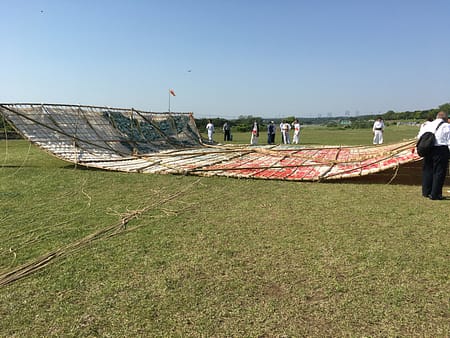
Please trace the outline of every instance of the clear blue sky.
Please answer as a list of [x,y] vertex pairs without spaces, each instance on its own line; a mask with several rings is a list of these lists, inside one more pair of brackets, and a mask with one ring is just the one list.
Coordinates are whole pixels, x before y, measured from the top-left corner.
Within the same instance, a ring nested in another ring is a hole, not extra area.
[[2,46],[0,56],[0,102],[42,102],[116,106],[158,111],[168,111],[168,89],[173,88],[177,95],[171,101],[171,111],[193,111],[197,117],[236,117],[241,114],[268,117],[294,116],[342,115],[348,110],[352,115],[433,108],[450,100],[450,1],[430,0],[202,0],[120,0],[0,0],[0,30]]

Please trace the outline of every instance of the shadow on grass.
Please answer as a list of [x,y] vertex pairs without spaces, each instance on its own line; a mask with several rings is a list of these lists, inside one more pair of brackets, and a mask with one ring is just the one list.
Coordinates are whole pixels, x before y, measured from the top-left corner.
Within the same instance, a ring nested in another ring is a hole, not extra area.
[[79,165],[71,164],[60,167],[63,169],[78,170],[82,170],[99,171],[107,171],[109,170],[94,167],[90,167]]
[[36,165],[0,165],[0,169],[3,168],[16,168],[14,169],[21,168],[42,168],[42,166]]

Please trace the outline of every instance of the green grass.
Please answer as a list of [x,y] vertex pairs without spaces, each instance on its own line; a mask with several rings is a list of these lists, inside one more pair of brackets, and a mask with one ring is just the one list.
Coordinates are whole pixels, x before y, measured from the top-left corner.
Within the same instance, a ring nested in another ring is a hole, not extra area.
[[[326,184],[135,174],[77,169],[48,155],[23,141],[0,141],[0,272],[6,271],[117,222],[121,214],[146,207],[168,195],[187,188],[186,193],[167,203],[150,210],[128,224],[127,229],[137,228],[110,238],[92,242],[80,250],[17,282],[0,288],[0,336],[10,337],[41,336],[80,336],[141,337],[182,336],[190,337],[357,336],[414,336],[445,337],[450,335],[450,229],[448,225],[448,201],[432,201],[421,199],[419,186],[347,184]],[[313,135],[317,140],[329,138],[320,129]]]

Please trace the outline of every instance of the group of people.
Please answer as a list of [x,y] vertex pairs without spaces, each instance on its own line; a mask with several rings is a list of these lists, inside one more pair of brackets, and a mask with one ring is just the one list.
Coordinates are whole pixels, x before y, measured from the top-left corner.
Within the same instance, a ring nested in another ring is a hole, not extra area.
[[[422,124],[417,138],[428,132],[433,133],[435,138],[434,145],[430,153],[424,157],[423,163],[422,184],[422,195],[433,200],[439,200],[444,199],[442,192],[448,168],[448,164],[450,157],[450,124],[448,119],[448,115],[445,111],[440,111],[434,120],[430,119]],[[292,143],[299,144],[300,128],[300,122],[296,119],[292,124],[282,121],[279,126],[281,133],[283,144],[290,144],[290,129],[294,130]],[[373,125],[373,144],[382,144],[385,126],[382,118],[378,117]],[[267,125],[267,144],[275,144],[276,127],[273,120]],[[259,122],[254,121],[251,133],[250,145],[257,145],[260,132]],[[231,141],[231,126],[228,121],[223,125],[224,141]],[[214,126],[210,119],[206,126],[209,142],[213,142]]]
[[[297,118],[292,124],[287,123],[289,122],[282,121],[279,126],[279,129],[281,133],[282,143],[285,144],[290,144],[290,130],[293,129],[294,131],[292,144],[299,144],[300,132],[300,123]],[[267,126],[267,143],[270,145],[275,143],[275,137],[277,129],[273,121],[269,121],[271,122]],[[250,145],[257,145],[259,136],[259,125],[257,121],[254,121],[253,128],[252,126]]]
[[[297,118],[292,124],[287,123],[289,122],[282,121],[279,126],[279,130],[281,131],[282,143],[286,144],[290,144],[290,130],[294,129],[292,144],[299,144],[300,132],[300,123]],[[250,145],[257,145],[258,143],[260,131],[260,127],[258,122],[254,121],[251,132]],[[275,137],[277,128],[272,120],[267,127],[267,144],[275,144]],[[224,137],[224,141],[232,141],[231,125],[227,120],[222,127]],[[214,126],[211,120],[208,120],[206,127],[209,142],[212,143],[214,142],[213,137],[215,130]]]
[[[291,144],[290,133],[291,129],[293,129],[293,133],[292,144],[298,144],[300,140],[300,131],[301,127],[298,118],[291,124],[282,119],[279,128],[281,135],[281,142],[284,144]],[[372,128],[373,134],[373,144],[383,144],[383,135],[385,127],[383,119],[379,116],[374,123]],[[267,126],[267,143],[270,145],[275,143],[275,137],[277,129],[273,120],[271,121]],[[258,122],[254,121],[251,132],[250,145],[257,145],[258,143],[260,131],[260,127]],[[231,141],[232,139],[230,122],[226,121],[222,128],[224,137],[224,141]],[[211,120],[209,120],[206,126],[209,142],[213,142],[214,126]]]

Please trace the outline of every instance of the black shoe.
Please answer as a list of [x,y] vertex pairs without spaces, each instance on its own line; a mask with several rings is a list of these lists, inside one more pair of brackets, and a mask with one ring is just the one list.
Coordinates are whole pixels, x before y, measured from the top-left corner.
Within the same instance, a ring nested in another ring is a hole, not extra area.
[[428,197],[432,200],[445,200],[446,198],[447,197],[441,196],[434,197],[430,195]]

